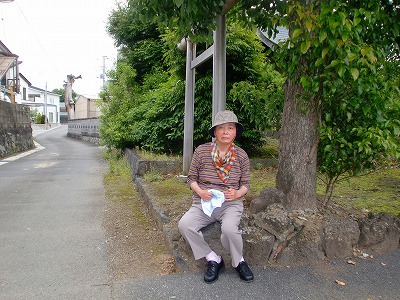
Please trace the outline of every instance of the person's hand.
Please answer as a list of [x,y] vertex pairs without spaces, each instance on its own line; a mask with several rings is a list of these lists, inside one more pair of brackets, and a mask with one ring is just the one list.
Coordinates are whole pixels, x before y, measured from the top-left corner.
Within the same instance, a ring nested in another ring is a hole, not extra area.
[[228,190],[224,192],[225,200],[227,201],[231,201],[236,199],[239,198],[240,194],[239,196],[239,191],[234,189],[228,189]]
[[202,190],[198,192],[198,194],[201,198],[202,200],[207,201],[211,200],[211,199],[213,195],[210,191],[209,193],[208,190]]

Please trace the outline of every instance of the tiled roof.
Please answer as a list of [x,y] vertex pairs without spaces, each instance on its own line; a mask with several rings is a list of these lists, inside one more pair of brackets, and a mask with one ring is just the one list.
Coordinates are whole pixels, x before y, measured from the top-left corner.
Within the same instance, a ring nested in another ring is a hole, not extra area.
[[267,31],[264,31],[258,30],[258,33],[263,42],[269,47],[272,48],[276,45],[281,41],[284,41],[289,38],[289,32],[287,28],[286,27],[278,26],[277,29],[278,31],[276,35],[269,36]]

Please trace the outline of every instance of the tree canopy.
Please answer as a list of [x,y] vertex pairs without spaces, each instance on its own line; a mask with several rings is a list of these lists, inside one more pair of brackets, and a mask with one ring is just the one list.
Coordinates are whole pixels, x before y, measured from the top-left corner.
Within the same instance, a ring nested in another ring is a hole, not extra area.
[[[381,157],[390,155],[399,156],[399,86],[391,87],[394,78],[389,76],[393,65],[398,65],[400,26],[399,1],[385,0],[280,1],[240,0],[228,16],[249,27],[253,26],[267,31],[273,36],[278,25],[289,29],[289,39],[279,44],[271,54],[276,67],[287,80],[285,86],[285,108],[282,123],[279,170],[277,178],[277,188],[282,190],[289,199],[291,208],[315,207],[315,184],[309,177],[316,172],[314,164],[318,154],[319,163],[329,180],[336,180],[342,173],[357,171],[374,166],[374,162]],[[224,1],[206,0],[201,3],[187,0],[129,0],[132,11],[136,18],[143,20],[152,20],[176,31],[176,36],[188,35],[196,42],[210,41],[212,31],[215,27],[215,15],[223,11]],[[242,92],[247,89],[241,87],[238,91]],[[303,167],[305,159],[307,166]]]
[[[119,5],[110,15],[108,30],[121,49],[116,68],[108,74],[110,82],[103,94],[103,113],[100,131],[103,142],[110,146],[122,147],[137,147],[158,152],[171,153],[182,153],[183,137],[185,74],[186,55],[177,49],[176,30],[171,30],[154,21],[141,22],[135,15],[130,7]],[[282,111],[283,95],[282,85],[285,79],[267,62],[264,52],[264,48],[255,33],[230,21],[227,28],[228,34],[227,58],[229,62],[227,72],[227,106],[235,111],[247,130],[238,142],[249,146],[249,152],[255,153],[263,143],[263,131],[272,127],[278,128],[280,119],[276,117],[275,110],[278,106]],[[195,121],[194,146],[209,140],[208,129],[211,125],[212,81],[212,61],[209,61],[196,68]],[[201,42],[198,46],[199,53],[208,46]]]

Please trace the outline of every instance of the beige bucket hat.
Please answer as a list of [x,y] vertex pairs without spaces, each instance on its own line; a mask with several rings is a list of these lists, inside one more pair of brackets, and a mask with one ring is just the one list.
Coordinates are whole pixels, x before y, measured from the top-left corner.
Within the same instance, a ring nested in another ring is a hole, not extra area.
[[227,123],[236,123],[237,133],[236,132],[236,137],[240,137],[242,135],[243,131],[243,126],[242,124],[238,122],[238,118],[237,117],[233,112],[228,110],[223,110],[225,111],[221,111],[216,114],[213,121],[212,126],[208,131],[211,136],[211,137],[215,138],[214,132],[215,126]]

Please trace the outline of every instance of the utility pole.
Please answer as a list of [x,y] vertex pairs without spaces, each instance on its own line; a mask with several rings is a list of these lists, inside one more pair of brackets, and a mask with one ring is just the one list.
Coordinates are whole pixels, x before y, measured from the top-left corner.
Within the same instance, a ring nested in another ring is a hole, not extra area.
[[105,59],[109,57],[105,56],[103,56],[103,60],[102,73],[102,77],[101,75],[103,82],[103,89],[105,85]]
[[47,111],[47,83],[46,81],[45,87],[44,102],[44,107],[45,123],[45,128],[47,131],[48,127]]

